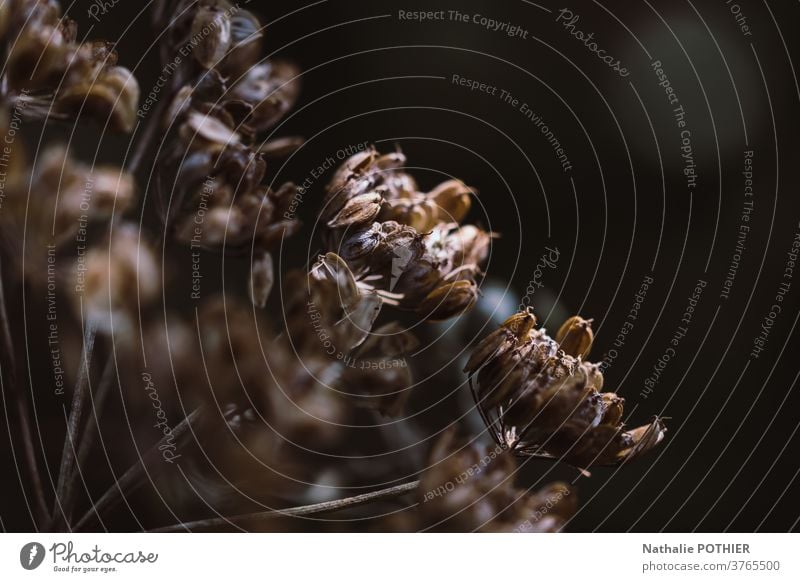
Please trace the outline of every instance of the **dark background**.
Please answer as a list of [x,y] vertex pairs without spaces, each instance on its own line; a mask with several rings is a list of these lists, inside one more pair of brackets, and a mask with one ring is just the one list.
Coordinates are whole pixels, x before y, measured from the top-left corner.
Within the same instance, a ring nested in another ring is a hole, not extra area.
[[[267,52],[298,63],[304,70],[301,103],[273,133],[306,136],[308,143],[285,164],[270,168],[275,180],[302,182],[311,170],[342,147],[367,141],[386,151],[401,146],[424,189],[454,175],[480,191],[471,219],[499,233],[487,269],[491,282],[511,283],[506,302],[517,305],[547,245],[561,252],[556,268],[543,271],[547,290],[536,291],[531,302],[549,329],[574,312],[595,319],[594,360],[608,354],[645,275],[655,278],[634,328],[605,374],[607,387],[626,397],[630,424],[639,425],[655,414],[669,417],[667,440],[647,459],[618,469],[599,468],[576,483],[581,506],[568,531],[784,531],[797,528],[798,462],[797,324],[800,280],[794,281],[759,359],[749,358],[752,343],[772,305],[800,219],[797,191],[798,84],[791,62],[799,56],[795,31],[800,9],[794,2],[740,2],[753,36],[743,36],[725,1],[571,2],[568,7],[581,18],[577,25],[631,71],[624,79],[604,65],[554,19],[562,5],[541,1],[552,13],[521,0],[470,2],[322,2],[310,4],[253,0],[247,7],[265,18]],[[148,49],[156,35],[138,3],[122,1],[97,23],[88,36],[119,40],[120,63],[135,70],[144,96],[158,76],[157,52]],[[506,89],[541,115],[567,153],[573,169],[564,173],[544,135],[516,109],[496,98],[452,84],[453,73]],[[660,59],[685,110],[699,178],[690,196],[682,172],[680,137],[665,94],[650,66]],[[736,244],[743,199],[743,151],[754,150],[755,204],[746,245],[729,299],[719,298]],[[518,24],[529,31],[528,39],[511,38],[469,22],[400,22],[397,10],[457,10]],[[644,382],[669,344],[699,278],[708,282],[688,330],[649,398],[641,397]],[[299,209],[306,226],[280,254],[285,265],[301,265],[318,250],[310,239],[323,184],[317,183]],[[28,529],[12,460],[4,441],[0,515],[7,530]],[[576,477],[574,470],[532,461],[524,463],[520,480],[527,486]],[[112,163],[127,146],[127,137],[104,135],[99,155]],[[442,394],[457,398],[454,385],[429,377],[422,402]],[[92,156],[97,136],[82,126],[75,141]],[[86,32],[88,2],[76,2],[69,12]],[[60,429],[53,431],[53,451],[59,450]],[[61,411],[55,407],[51,421],[61,427]],[[439,423],[447,422],[445,407],[439,408]]]

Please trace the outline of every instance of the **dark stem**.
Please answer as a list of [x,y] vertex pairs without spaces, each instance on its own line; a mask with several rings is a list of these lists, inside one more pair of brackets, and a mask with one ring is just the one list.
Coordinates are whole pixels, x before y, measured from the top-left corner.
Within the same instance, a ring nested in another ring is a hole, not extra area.
[[70,485],[74,477],[73,465],[76,457],[75,443],[78,436],[80,423],[87,394],[90,389],[89,377],[90,379],[91,362],[96,336],[96,325],[91,321],[87,321],[84,333],[84,340],[81,355],[79,372],[71,403],[70,412],[67,423],[67,427],[59,471],[57,488],[52,515],[52,526],[57,527],[62,519],[68,524],[69,498],[68,491],[72,491]]
[[142,133],[139,137],[127,165],[126,169],[131,175],[135,175],[139,170],[144,159],[153,144],[154,140],[158,134],[158,131],[161,124],[161,118],[166,105],[171,97],[170,95],[164,95],[154,110],[150,112],[148,119],[144,122],[145,126]]
[[114,507],[125,495],[132,493],[145,483],[143,476],[145,466],[150,464],[162,454],[160,447],[169,440],[180,441],[190,429],[191,424],[201,416],[201,410],[197,409],[190,414],[172,430],[169,436],[165,436],[151,448],[114,483],[86,513],[78,521],[72,531],[79,531],[91,522],[95,517],[103,514]]
[[150,531],[156,533],[162,533],[206,530],[229,526],[239,526],[261,522],[283,517],[298,517],[316,514],[328,513],[344,509],[363,505],[382,500],[392,499],[414,491],[419,487],[419,480],[343,499],[277,510],[272,510],[235,516],[194,521],[181,523]]
[[91,449],[94,439],[95,433],[99,431],[99,423],[104,406],[105,401],[110,391],[115,369],[113,359],[109,357],[106,363],[106,366],[101,377],[96,395],[89,394],[91,401],[93,414],[88,420],[79,446],[76,469],[84,464],[86,458]]
[[30,414],[26,396],[17,384],[16,363],[6,305],[2,269],[2,260],[0,257],[0,327],[2,327],[2,340],[3,370],[6,374],[6,380],[16,404],[22,436],[23,448],[34,496],[34,508],[37,522],[40,527],[44,525],[49,518],[49,514],[34,447],[33,435],[30,424]]

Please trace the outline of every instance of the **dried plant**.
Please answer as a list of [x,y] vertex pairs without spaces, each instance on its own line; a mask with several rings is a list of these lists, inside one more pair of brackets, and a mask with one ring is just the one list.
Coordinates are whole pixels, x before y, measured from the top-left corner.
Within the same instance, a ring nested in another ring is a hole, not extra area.
[[624,399],[613,393],[603,392],[603,376],[598,365],[582,361],[591,348],[592,338],[590,323],[576,316],[563,324],[555,341],[543,330],[536,330],[536,316],[528,310],[516,314],[477,345],[465,369],[469,373],[476,404],[497,443],[523,455],[532,455],[560,459],[580,467],[616,464],[633,459],[645,453],[661,442],[665,433],[663,422],[657,416],[649,424],[625,432],[622,420]]
[[[280,243],[302,229],[295,212],[300,191],[291,181],[274,187],[271,162],[304,145],[301,137],[268,135],[300,97],[299,70],[291,63],[263,58],[263,28],[255,14],[225,0],[155,2],[152,23],[165,32],[157,48],[166,79],[155,108],[140,104],[139,84],[129,70],[117,64],[115,45],[101,41],[78,42],[76,26],[53,0],[13,0],[0,4],[0,30],[6,65],[0,85],[0,132],[13,138],[19,118],[76,122],[85,117],[110,131],[137,132],[126,167],[82,163],[64,146],[49,144],[31,160],[16,136],[5,166],[1,212],[3,276],[0,292],[3,381],[13,392],[38,530],[89,530],[111,514],[122,499],[152,479],[183,516],[161,531],[242,528],[253,530],[301,529],[307,525],[293,517],[351,511],[368,530],[559,531],[576,511],[577,495],[561,482],[535,489],[520,483],[516,456],[545,458],[579,467],[620,464],[642,456],[665,437],[661,418],[633,430],[623,429],[623,398],[602,391],[603,377],[597,365],[585,361],[593,341],[591,322],[575,316],[551,339],[528,310],[515,315],[477,345],[466,367],[478,410],[497,446],[489,450],[479,434],[468,440],[456,413],[426,456],[419,446],[443,430],[417,420],[415,370],[426,323],[467,316],[477,302],[494,234],[467,222],[476,191],[455,178],[421,191],[400,151],[381,155],[374,147],[350,157],[333,173],[316,214],[323,253],[280,274],[273,254]],[[72,390],[61,459],[52,497],[45,489],[31,429],[31,414],[20,374],[4,292],[45,289],[69,298],[75,310],[60,321]],[[100,418],[113,398],[120,397],[133,437],[149,442],[101,494],[86,485],[99,433],[118,429]],[[226,277],[189,308],[172,293],[183,284],[175,261],[188,249],[196,259],[248,270],[247,280]],[[144,208],[141,186],[153,186],[157,201],[155,225]],[[159,471],[158,460],[180,462],[183,481]],[[380,519],[381,505],[401,501],[405,511]],[[359,495],[341,496],[338,488],[358,488]],[[201,519],[210,509],[231,517]],[[375,481],[388,486],[363,493]],[[56,264],[43,272],[29,265]]]

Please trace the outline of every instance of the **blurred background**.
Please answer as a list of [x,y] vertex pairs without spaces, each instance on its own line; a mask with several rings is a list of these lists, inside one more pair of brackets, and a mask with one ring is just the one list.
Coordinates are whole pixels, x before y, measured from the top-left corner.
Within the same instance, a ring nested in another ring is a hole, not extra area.
[[[594,319],[595,341],[591,359],[604,362],[605,386],[626,398],[627,423],[638,426],[654,415],[668,417],[667,441],[643,461],[618,468],[595,468],[589,478],[570,468],[535,459],[522,462],[519,484],[532,488],[557,479],[574,482],[581,506],[568,531],[782,531],[797,529],[800,401],[797,388],[800,281],[784,278],[793,239],[800,231],[797,173],[800,90],[792,63],[800,54],[795,31],[800,9],[795,3],[710,1],[570,2],[568,9],[544,0],[429,2],[270,2],[254,0],[245,6],[265,19],[267,52],[303,68],[301,101],[271,136],[304,135],[307,143],[287,160],[269,167],[270,180],[302,183],[329,157],[366,141],[382,151],[402,150],[424,190],[455,176],[479,191],[470,219],[496,233],[479,308],[457,321],[417,330],[427,347],[412,358],[418,383],[410,401],[411,418],[392,424],[393,438],[413,443],[411,459],[379,455],[393,443],[376,441],[359,449],[379,457],[349,464],[352,471],[411,475],[431,444],[428,436],[457,420],[465,433],[481,432],[461,370],[465,349],[492,330],[526,298],[544,327],[554,330],[573,313]],[[121,1],[96,21],[88,16],[93,2],[75,1],[66,11],[91,38],[118,39],[119,62],[133,70],[146,96],[161,71],[152,28],[140,2]],[[297,211],[305,227],[278,252],[280,268],[303,267],[320,251],[314,222],[330,172],[312,182]],[[103,527],[126,530],[170,521],[159,496],[170,496],[168,485],[145,487]],[[29,529],[7,431],[2,431],[0,516],[7,530]],[[115,163],[128,146],[128,136],[106,134],[79,124],[72,141],[77,156]],[[103,440],[107,453],[87,487],[103,492],[110,480],[106,465],[124,469],[134,458],[125,420]],[[45,445],[55,465],[63,437],[62,404],[44,396],[35,403]],[[750,354],[783,281],[791,283],[758,358]],[[13,315],[18,329],[28,329],[31,361],[46,321],[33,315],[22,321],[22,307]],[[242,275],[248,265],[230,261],[207,274],[212,283]],[[626,70],[625,77],[603,62],[574,32],[582,31]],[[444,20],[421,22],[403,19],[399,11],[444,11]],[[114,403],[107,417],[124,420],[136,406]],[[752,152],[752,198],[745,197],[745,158]],[[140,195],[145,222],[153,217],[152,196]],[[73,128],[49,128],[46,140],[64,139]],[[189,260],[184,273],[173,273],[175,281],[190,280]],[[493,31],[481,17],[509,24]],[[742,220],[746,200],[754,201],[749,220]],[[737,252],[741,224],[750,228]],[[277,313],[279,297],[273,296],[267,313]],[[339,529],[343,526],[314,524],[312,529]],[[461,78],[487,87],[471,90]],[[174,298],[175,310],[191,308]],[[51,381],[46,373],[33,384]]]

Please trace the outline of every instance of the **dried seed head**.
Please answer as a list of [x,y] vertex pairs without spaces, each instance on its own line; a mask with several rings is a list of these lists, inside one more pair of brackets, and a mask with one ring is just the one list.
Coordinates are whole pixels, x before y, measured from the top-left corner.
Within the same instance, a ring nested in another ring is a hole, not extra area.
[[326,189],[327,197],[320,218],[328,227],[325,236],[327,247],[335,250],[350,266],[360,284],[377,291],[385,302],[416,313],[425,319],[440,320],[459,315],[473,306],[478,295],[477,279],[481,274],[480,265],[488,255],[492,235],[472,225],[458,226],[469,209],[471,190],[456,180],[445,182],[427,194],[420,193],[413,178],[402,170],[407,158],[400,152],[382,155],[372,148],[354,155],[338,168]]
[[586,345],[580,342],[572,355],[562,348],[574,331],[583,329],[583,320],[575,317],[561,329],[566,330],[561,343],[551,338],[542,330],[534,330],[535,318],[529,310],[510,317],[501,328],[479,343],[465,369],[469,374],[474,397],[491,432],[498,443],[522,455],[543,456],[561,459],[580,467],[617,464],[640,455],[656,446],[663,438],[665,430],[662,422],[656,418],[650,424],[631,431],[625,431],[622,422],[624,400],[613,394],[599,392],[603,385],[602,374],[596,364],[580,361]]
[[589,354],[592,344],[594,338],[591,326],[593,320],[586,320],[581,317],[576,315],[568,319],[561,327],[558,331],[555,339],[559,343],[561,348],[566,354],[576,357],[584,358]]

